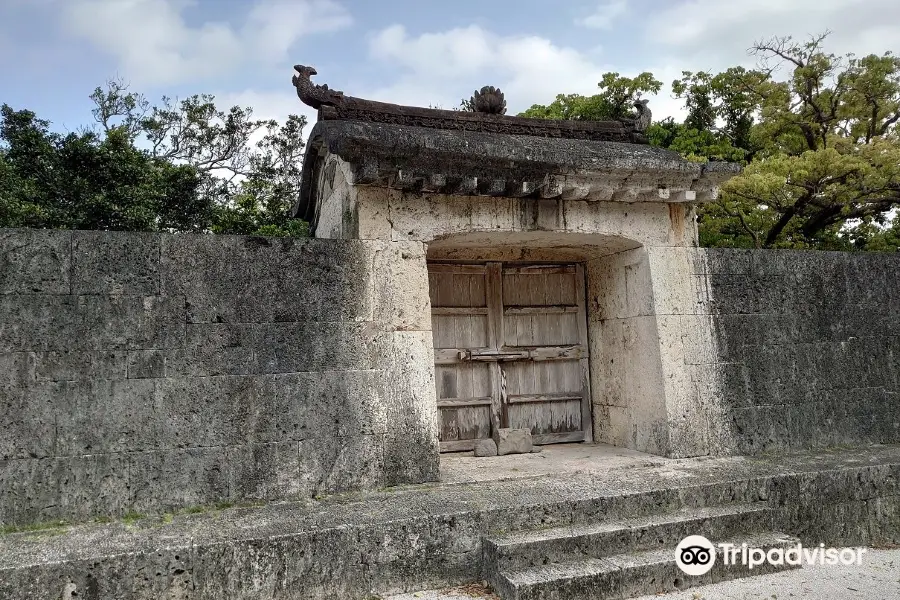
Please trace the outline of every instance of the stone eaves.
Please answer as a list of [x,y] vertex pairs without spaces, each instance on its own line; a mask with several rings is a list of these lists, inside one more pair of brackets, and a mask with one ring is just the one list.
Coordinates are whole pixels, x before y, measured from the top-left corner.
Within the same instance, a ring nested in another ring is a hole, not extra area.
[[356,121],[319,121],[312,129],[304,162],[301,194],[294,209],[295,216],[308,219],[313,217],[317,200],[314,196],[319,173],[326,157],[332,154],[348,164],[351,184],[440,194],[577,199],[592,201],[614,201],[703,202],[716,198],[719,185],[740,172],[740,166],[732,163],[697,163],[686,161],[676,153],[648,145],[450,130]]

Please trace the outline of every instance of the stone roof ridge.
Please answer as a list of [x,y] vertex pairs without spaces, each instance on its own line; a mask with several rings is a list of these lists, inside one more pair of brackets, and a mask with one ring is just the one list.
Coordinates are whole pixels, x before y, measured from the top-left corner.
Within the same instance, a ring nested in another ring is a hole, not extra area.
[[315,68],[300,64],[293,66],[297,73],[291,78],[299,99],[305,104],[318,110],[318,121],[357,121],[427,128],[431,129],[518,135],[577,140],[649,144],[645,132],[650,122],[651,113],[645,100],[635,101],[636,114],[631,118],[599,121],[540,119],[505,115],[506,101],[501,91],[493,86],[485,86],[475,93],[470,101],[474,110],[448,110],[400,105],[353,97],[323,85],[314,84],[311,78],[319,73]]

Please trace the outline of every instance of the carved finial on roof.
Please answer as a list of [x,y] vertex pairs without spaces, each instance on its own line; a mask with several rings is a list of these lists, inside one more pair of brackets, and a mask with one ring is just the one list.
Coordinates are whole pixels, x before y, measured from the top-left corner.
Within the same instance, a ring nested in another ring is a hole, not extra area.
[[330,90],[327,85],[316,85],[311,82],[311,76],[318,74],[315,68],[302,65],[295,65],[294,68],[299,73],[293,76],[292,82],[296,89],[298,96],[302,102],[314,108],[318,109],[323,105],[338,106],[343,100],[343,91]]
[[636,99],[633,104],[637,111],[635,118],[635,131],[643,133],[647,131],[651,123],[652,113],[648,106],[648,99]]
[[471,106],[474,112],[502,115],[506,113],[506,102],[503,94],[499,89],[492,86],[486,86],[474,93],[470,100]]

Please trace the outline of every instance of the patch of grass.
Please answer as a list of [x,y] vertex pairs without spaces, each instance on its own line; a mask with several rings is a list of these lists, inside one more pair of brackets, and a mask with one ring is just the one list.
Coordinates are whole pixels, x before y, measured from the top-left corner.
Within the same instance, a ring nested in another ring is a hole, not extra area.
[[887,541],[877,542],[872,543],[870,547],[875,550],[896,550],[900,549],[900,544],[895,543]]
[[48,532],[64,530],[71,524],[64,521],[54,521],[52,522],[46,522],[24,525],[12,525],[0,527],[0,535],[5,535],[17,533],[36,532]]
[[138,521],[147,518],[143,514],[131,511],[130,511],[121,516],[121,522],[127,526],[134,525]]

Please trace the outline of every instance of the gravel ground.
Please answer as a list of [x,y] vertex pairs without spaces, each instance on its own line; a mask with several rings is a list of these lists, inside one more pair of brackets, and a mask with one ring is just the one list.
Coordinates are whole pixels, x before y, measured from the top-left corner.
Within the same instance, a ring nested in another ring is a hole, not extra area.
[[[641,597],[634,600],[657,600],[661,598],[669,600],[783,600],[787,598],[810,600],[900,600],[900,549],[882,550],[869,549],[864,556],[863,564],[859,566],[835,566],[809,565],[797,570],[736,580],[687,590],[682,592]],[[479,586],[467,586],[462,588],[427,591],[391,596],[388,600],[471,600],[475,598],[490,599],[495,597]]]

